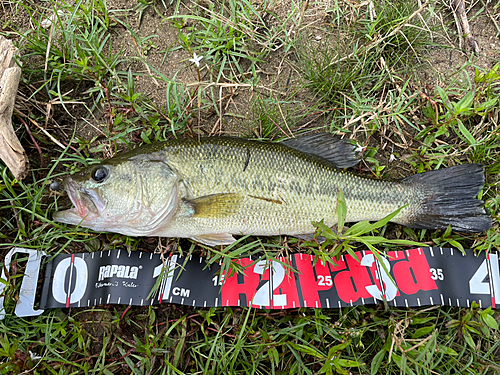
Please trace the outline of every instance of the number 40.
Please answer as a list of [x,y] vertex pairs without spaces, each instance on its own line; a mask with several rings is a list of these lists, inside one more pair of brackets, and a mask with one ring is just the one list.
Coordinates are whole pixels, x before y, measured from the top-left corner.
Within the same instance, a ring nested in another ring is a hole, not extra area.
[[[469,289],[471,294],[493,294],[496,300],[500,300],[500,280],[498,258],[498,254],[491,253],[489,255],[489,259],[485,259],[472,277],[469,282]],[[490,276],[490,280],[487,282],[484,281],[487,276]],[[493,287],[494,293],[492,293],[490,285]]]

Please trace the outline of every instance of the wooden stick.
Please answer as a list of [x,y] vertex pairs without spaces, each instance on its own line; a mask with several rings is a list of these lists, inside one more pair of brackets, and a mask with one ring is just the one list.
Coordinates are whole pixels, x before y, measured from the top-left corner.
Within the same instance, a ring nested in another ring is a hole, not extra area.
[[21,75],[21,69],[14,60],[14,56],[19,54],[19,50],[15,48],[12,42],[0,36],[0,157],[11,171],[15,178],[19,180],[25,177],[27,173],[28,163],[28,158],[15,133],[12,124],[12,115],[19,82]]
[[465,0],[454,0],[453,10],[458,17],[461,25],[463,36],[469,49],[474,52],[477,53],[480,51],[478,43],[473,37],[470,28],[465,9]]

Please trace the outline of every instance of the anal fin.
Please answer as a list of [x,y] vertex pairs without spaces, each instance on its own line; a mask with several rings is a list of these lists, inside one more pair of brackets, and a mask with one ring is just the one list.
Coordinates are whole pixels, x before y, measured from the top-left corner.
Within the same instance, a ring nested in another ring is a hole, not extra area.
[[227,245],[231,244],[236,241],[234,237],[231,234],[227,233],[218,233],[216,234],[207,234],[196,236],[190,237],[194,240],[209,246],[223,245]]

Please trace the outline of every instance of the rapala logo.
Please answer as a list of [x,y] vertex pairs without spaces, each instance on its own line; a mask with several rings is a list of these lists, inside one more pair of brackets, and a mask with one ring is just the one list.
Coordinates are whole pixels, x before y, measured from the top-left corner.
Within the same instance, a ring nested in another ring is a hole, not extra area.
[[98,281],[101,281],[107,278],[115,277],[129,279],[137,279],[139,267],[135,266],[113,265],[108,265],[106,266],[101,266],[99,270],[99,274]]

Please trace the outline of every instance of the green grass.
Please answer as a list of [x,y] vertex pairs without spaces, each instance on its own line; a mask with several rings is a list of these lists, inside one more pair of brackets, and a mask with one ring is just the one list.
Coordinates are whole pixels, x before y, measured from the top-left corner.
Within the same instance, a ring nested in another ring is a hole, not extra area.
[[[312,129],[343,133],[366,147],[364,160],[358,168],[359,172],[379,178],[399,178],[452,165],[473,162],[486,164],[487,182],[480,195],[494,218],[494,227],[487,232],[466,237],[446,231],[415,230],[387,223],[352,225],[340,236],[318,225],[329,240],[322,245],[281,238],[244,238],[234,245],[214,250],[186,240],[161,240],[170,251],[205,254],[210,263],[221,263],[227,272],[242,253],[264,255],[270,260],[288,252],[307,252],[325,260],[337,254],[371,248],[377,252],[404,248],[408,241],[482,251],[499,250],[500,191],[499,62],[491,58],[487,64],[473,58],[457,61],[446,75],[438,74],[430,63],[429,50],[442,48],[446,55],[457,48],[442,45],[455,26],[440,21],[450,19],[449,10],[433,0],[420,9],[415,1],[396,0],[362,5],[347,1],[282,4],[274,1],[215,1],[196,4],[178,1],[128,1],[126,9],[116,9],[104,0],[30,2],[11,0],[3,3],[2,34],[13,39],[22,51],[23,78],[13,123],[30,159],[31,168],[27,178],[20,182],[0,163],[0,253],[5,254],[12,245],[45,250],[51,254],[114,249],[153,251],[158,245],[157,238],[136,238],[66,226],[51,221],[52,212],[69,206],[64,194],[49,191],[49,183],[120,150],[176,137],[229,134],[276,141]],[[337,309],[301,309],[269,311],[243,308],[193,308],[169,304],[150,308],[107,306],[91,309],[53,310],[35,318],[19,318],[12,315],[22,267],[11,271],[6,290],[7,316],[0,324],[0,374],[311,374],[495,374],[500,372],[499,313],[490,309],[437,307],[407,309],[366,306]],[[156,49],[157,40],[136,27],[154,22],[174,39]],[[155,100],[144,91],[144,80],[161,90],[161,100]],[[490,23],[499,22],[498,16],[481,10],[477,16]],[[51,27],[44,28],[41,23],[57,10],[61,11]],[[424,71],[441,84],[421,84]],[[203,57],[198,67],[188,60],[195,54]],[[374,244],[363,237],[377,238]],[[81,131],[86,124],[93,130]]]

